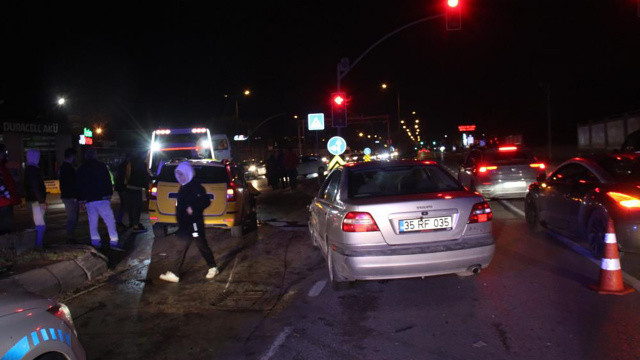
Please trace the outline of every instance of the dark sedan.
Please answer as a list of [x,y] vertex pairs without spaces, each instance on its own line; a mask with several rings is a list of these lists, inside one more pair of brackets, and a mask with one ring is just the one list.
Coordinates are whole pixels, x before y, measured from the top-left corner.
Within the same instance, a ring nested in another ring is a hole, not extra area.
[[530,185],[525,201],[525,212],[528,225],[534,231],[543,227],[578,241],[585,241],[595,256],[601,256],[608,220],[613,219],[620,251],[640,252],[640,155],[632,154],[609,154],[584,158],[574,158],[562,164],[548,177]]

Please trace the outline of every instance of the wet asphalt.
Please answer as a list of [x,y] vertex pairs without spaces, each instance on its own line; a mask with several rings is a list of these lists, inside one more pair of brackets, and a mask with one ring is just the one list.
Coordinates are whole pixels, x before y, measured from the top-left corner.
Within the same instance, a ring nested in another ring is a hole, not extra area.
[[167,284],[156,279],[173,258],[172,237],[154,239],[151,231],[138,235],[129,245],[129,252],[116,264],[108,280],[66,300],[71,309],[80,338],[90,359],[409,359],[630,359],[640,356],[640,295],[636,293],[622,297],[598,295],[587,287],[597,281],[599,269],[594,263],[547,234],[530,234],[522,217],[496,202],[492,202],[497,250],[491,265],[477,276],[461,278],[453,275],[401,280],[358,282],[347,290],[336,292],[327,285],[327,273],[323,257],[311,244],[306,227],[307,209],[316,180],[308,179],[302,186],[307,191],[267,190],[263,180],[254,182],[261,193],[258,202],[260,227],[238,240],[222,230],[209,230],[207,236],[222,271],[213,281],[205,281],[206,266],[195,249],[191,249],[181,284]]

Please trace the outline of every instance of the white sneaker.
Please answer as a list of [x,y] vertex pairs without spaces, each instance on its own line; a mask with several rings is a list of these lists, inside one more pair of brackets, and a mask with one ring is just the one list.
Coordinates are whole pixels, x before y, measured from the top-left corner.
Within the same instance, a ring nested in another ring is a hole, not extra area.
[[206,275],[206,279],[213,279],[218,273],[219,275],[219,270],[215,267],[213,267],[209,269],[207,274]]
[[180,279],[179,277],[170,271],[168,271],[165,273],[160,275],[159,278],[162,280],[169,282],[178,283]]

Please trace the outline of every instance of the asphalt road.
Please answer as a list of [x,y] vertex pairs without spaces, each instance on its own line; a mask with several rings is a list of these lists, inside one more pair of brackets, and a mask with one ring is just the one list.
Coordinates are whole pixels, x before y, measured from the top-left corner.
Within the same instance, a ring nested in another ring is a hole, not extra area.
[[[110,280],[66,301],[71,309],[80,338],[90,359],[341,359],[630,359],[640,357],[640,295],[636,293],[622,297],[597,295],[586,287],[597,281],[599,269],[592,261],[550,236],[530,234],[521,216],[497,202],[492,202],[497,250],[491,266],[477,276],[462,278],[452,275],[403,280],[360,282],[339,293],[327,286],[327,273],[321,253],[312,246],[305,227],[310,191],[266,190],[262,179],[256,185],[262,194],[259,198],[259,229],[241,239],[233,239],[223,230],[210,230],[207,237],[223,270],[213,281],[205,281],[206,266],[193,247],[189,254],[187,272],[180,284],[163,283],[156,279],[172,258],[172,238],[154,239],[151,231],[137,237],[127,258],[119,264]],[[312,178],[304,184],[307,189],[314,187]]]

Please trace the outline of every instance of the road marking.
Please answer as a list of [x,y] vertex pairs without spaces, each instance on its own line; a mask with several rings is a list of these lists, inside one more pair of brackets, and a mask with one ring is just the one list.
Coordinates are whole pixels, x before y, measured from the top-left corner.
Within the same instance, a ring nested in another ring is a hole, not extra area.
[[506,208],[511,211],[524,218],[525,216],[525,212],[507,201],[503,200],[498,200],[498,204],[499,203]]
[[[601,261],[595,258],[589,251],[572,240],[561,235],[555,233],[551,231],[547,231],[547,233],[557,240],[561,242],[566,246],[573,251],[586,258],[594,264],[601,268]],[[622,269],[623,280],[635,289],[640,292],[640,280],[626,272]],[[524,212],[506,201],[500,200],[498,202],[507,208],[516,213],[522,217],[526,217],[525,216]]]
[[286,327],[278,336],[267,352],[259,359],[262,360],[269,360],[277,351],[279,347],[283,344],[286,339],[290,334],[292,330],[292,327]]
[[238,258],[236,257],[234,261],[233,267],[232,267],[230,275],[225,287],[225,292],[231,283],[234,271],[235,268],[237,263]]
[[309,298],[310,297],[314,297],[318,296],[323,289],[327,282],[327,280],[323,280],[316,282],[313,286],[308,293]]

